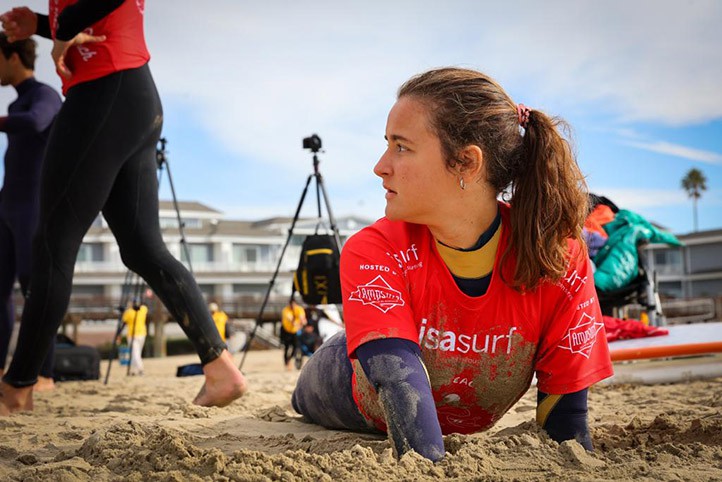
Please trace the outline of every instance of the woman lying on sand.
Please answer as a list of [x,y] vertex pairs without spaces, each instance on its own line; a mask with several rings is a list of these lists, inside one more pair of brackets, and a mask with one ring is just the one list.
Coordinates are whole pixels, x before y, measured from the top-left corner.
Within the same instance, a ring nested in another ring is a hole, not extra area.
[[[526,393],[536,373],[538,392],[537,420],[556,441],[576,439],[590,451],[592,447],[587,421],[587,387],[613,374],[587,252],[579,236],[587,210],[585,183],[568,144],[557,129],[561,122],[514,102],[491,78],[472,70],[445,68],[418,75],[404,84],[388,117],[386,131],[387,149],[374,168],[386,191],[386,216],[349,239],[342,253],[341,271],[346,331],[325,342],[302,371],[292,400],[295,410],[314,422],[328,428],[387,431],[399,456],[411,449],[434,461],[445,456],[442,434],[479,432],[488,429]],[[502,192],[511,192],[510,205],[497,200]]]

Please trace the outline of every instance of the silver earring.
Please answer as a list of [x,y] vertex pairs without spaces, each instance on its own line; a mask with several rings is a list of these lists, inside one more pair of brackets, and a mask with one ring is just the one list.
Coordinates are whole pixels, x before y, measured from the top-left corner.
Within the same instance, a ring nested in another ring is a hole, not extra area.
[[464,181],[463,177],[460,177],[460,179],[459,183],[462,190],[464,190],[466,186]]

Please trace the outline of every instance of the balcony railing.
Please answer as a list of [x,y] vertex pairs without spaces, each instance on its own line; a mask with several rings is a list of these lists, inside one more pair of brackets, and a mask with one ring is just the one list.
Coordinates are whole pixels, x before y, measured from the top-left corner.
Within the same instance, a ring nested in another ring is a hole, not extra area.
[[[194,273],[222,273],[235,272],[242,273],[265,272],[271,272],[275,270],[277,262],[266,261],[246,262],[199,262],[193,261],[192,265]],[[124,273],[127,269],[121,261],[102,261],[84,262],[77,262],[75,266],[75,273],[81,274],[108,273]],[[281,267],[281,271],[289,271],[295,269],[298,263],[296,259],[286,258]]]
[[685,274],[683,266],[680,264],[676,264],[670,265],[661,264],[653,266],[657,274],[662,275],[676,275],[681,276]]
[[[121,302],[119,298],[100,295],[72,295],[68,306],[67,313],[83,320],[100,320],[117,319],[122,310],[120,306]],[[260,294],[240,294],[224,298],[216,296],[212,297],[231,319],[257,319],[264,297]],[[274,294],[268,300],[263,313],[263,322],[279,322],[283,307],[288,303],[288,295],[279,296]],[[162,316],[172,320],[171,316],[157,298],[147,300],[152,316]],[[19,321],[23,310],[25,299],[17,293],[14,298],[16,321]]]

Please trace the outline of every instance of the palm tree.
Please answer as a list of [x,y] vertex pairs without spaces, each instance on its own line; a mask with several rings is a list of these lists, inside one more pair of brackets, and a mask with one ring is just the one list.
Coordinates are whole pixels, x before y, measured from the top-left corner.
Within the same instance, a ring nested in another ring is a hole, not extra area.
[[681,186],[687,193],[688,197],[692,198],[693,202],[693,207],[694,231],[698,231],[697,208],[697,200],[702,197],[702,192],[708,190],[706,185],[707,179],[703,173],[703,172],[695,168],[691,168],[687,173],[681,182]]

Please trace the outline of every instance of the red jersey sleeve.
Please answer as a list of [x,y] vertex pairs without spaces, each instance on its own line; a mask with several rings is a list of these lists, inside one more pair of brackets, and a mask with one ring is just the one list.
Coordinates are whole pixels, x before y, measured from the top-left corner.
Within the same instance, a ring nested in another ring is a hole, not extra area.
[[549,283],[539,288],[543,290],[542,302],[544,315],[539,347],[535,366],[539,389],[545,393],[562,394],[576,392],[612,375],[613,371],[600,307],[595,288],[591,262],[586,254],[577,243],[570,242],[572,256],[568,271],[560,281],[554,284]]
[[343,311],[347,334],[348,354],[353,358],[357,347],[371,340],[383,338],[402,338],[418,343],[418,331],[413,319],[406,276],[398,262],[394,257],[395,250],[392,244],[382,232],[372,225],[352,236],[345,244],[341,254],[340,272],[343,300]]

